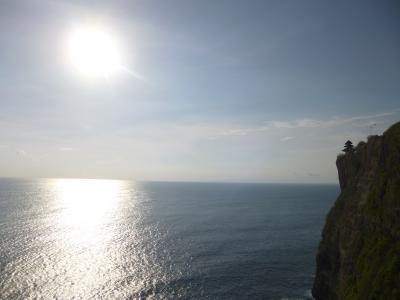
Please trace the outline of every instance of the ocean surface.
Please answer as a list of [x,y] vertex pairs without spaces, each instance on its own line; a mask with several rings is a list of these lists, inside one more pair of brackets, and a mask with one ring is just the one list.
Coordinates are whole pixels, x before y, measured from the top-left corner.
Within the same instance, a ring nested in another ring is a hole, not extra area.
[[326,214],[339,192],[338,185],[239,184],[219,183],[137,183],[128,181],[60,179],[23,180],[0,179],[0,299],[257,299],[310,299],[315,267],[315,256]]

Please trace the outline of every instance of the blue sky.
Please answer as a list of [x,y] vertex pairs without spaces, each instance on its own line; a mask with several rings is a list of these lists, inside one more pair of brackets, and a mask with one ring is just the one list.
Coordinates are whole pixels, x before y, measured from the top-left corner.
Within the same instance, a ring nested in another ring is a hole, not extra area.
[[[335,158],[346,139],[363,140],[371,132],[377,135],[400,118],[400,6],[397,1],[84,1],[16,1],[0,2],[0,106],[0,176],[21,177],[66,177],[121,178],[144,180],[243,181],[268,182],[337,182]],[[133,76],[127,72],[111,78],[87,80],[75,72],[68,63],[65,53],[65,41],[74,26],[84,26],[96,23],[110,30],[120,46],[124,66],[140,76]]]

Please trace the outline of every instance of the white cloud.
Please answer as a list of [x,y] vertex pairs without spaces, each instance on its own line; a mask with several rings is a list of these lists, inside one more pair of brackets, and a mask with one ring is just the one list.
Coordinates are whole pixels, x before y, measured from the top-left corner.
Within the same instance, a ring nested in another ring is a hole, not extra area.
[[62,151],[71,151],[75,149],[72,147],[60,147],[59,150]]
[[390,112],[385,112],[372,115],[365,115],[346,117],[333,117],[329,119],[325,120],[320,120],[307,118],[294,120],[290,121],[272,121],[268,122],[264,125],[259,126],[251,127],[236,128],[223,131],[220,135],[223,136],[241,136],[251,134],[249,133],[264,132],[273,129],[290,129],[313,128],[329,128],[341,126],[348,124],[355,123],[362,121],[371,120],[369,123],[373,124],[375,119],[382,118],[399,114],[399,111],[395,110]]
[[287,136],[285,137],[284,137],[280,140],[283,142],[290,141],[288,140],[292,140],[295,138],[291,136]]
[[26,151],[21,149],[17,149],[16,152],[17,155],[23,157],[25,157],[27,155]]
[[330,119],[326,120],[304,119],[297,120],[291,121],[275,121],[271,122],[271,126],[278,128],[307,128],[328,127],[332,127],[339,126],[354,122],[363,120],[367,120],[385,117],[394,115],[398,113],[396,110],[391,112],[385,112],[377,114],[371,115],[365,115],[349,117],[334,117]]

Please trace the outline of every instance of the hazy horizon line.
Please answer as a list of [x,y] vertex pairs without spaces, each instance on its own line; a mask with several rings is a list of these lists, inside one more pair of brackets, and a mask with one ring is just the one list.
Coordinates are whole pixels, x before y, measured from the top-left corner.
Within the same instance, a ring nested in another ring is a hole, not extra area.
[[339,185],[339,182],[325,182],[327,183],[319,182],[314,182],[316,183],[308,182],[291,182],[276,181],[278,182],[270,181],[217,181],[219,180],[213,181],[191,180],[144,180],[121,178],[93,178],[71,177],[36,177],[0,176],[0,180],[4,179],[21,180],[51,180],[93,180],[116,181],[128,181],[140,183],[189,183],[212,184],[261,184],[296,185]]

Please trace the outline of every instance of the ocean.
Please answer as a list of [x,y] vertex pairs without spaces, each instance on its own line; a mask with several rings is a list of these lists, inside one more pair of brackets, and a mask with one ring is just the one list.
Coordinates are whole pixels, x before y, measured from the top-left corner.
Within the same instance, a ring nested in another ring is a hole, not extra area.
[[268,299],[312,299],[310,292],[314,278],[316,253],[326,215],[340,191],[337,185],[204,183],[135,182],[112,180],[54,179],[25,180],[21,179],[0,179],[0,299]]

